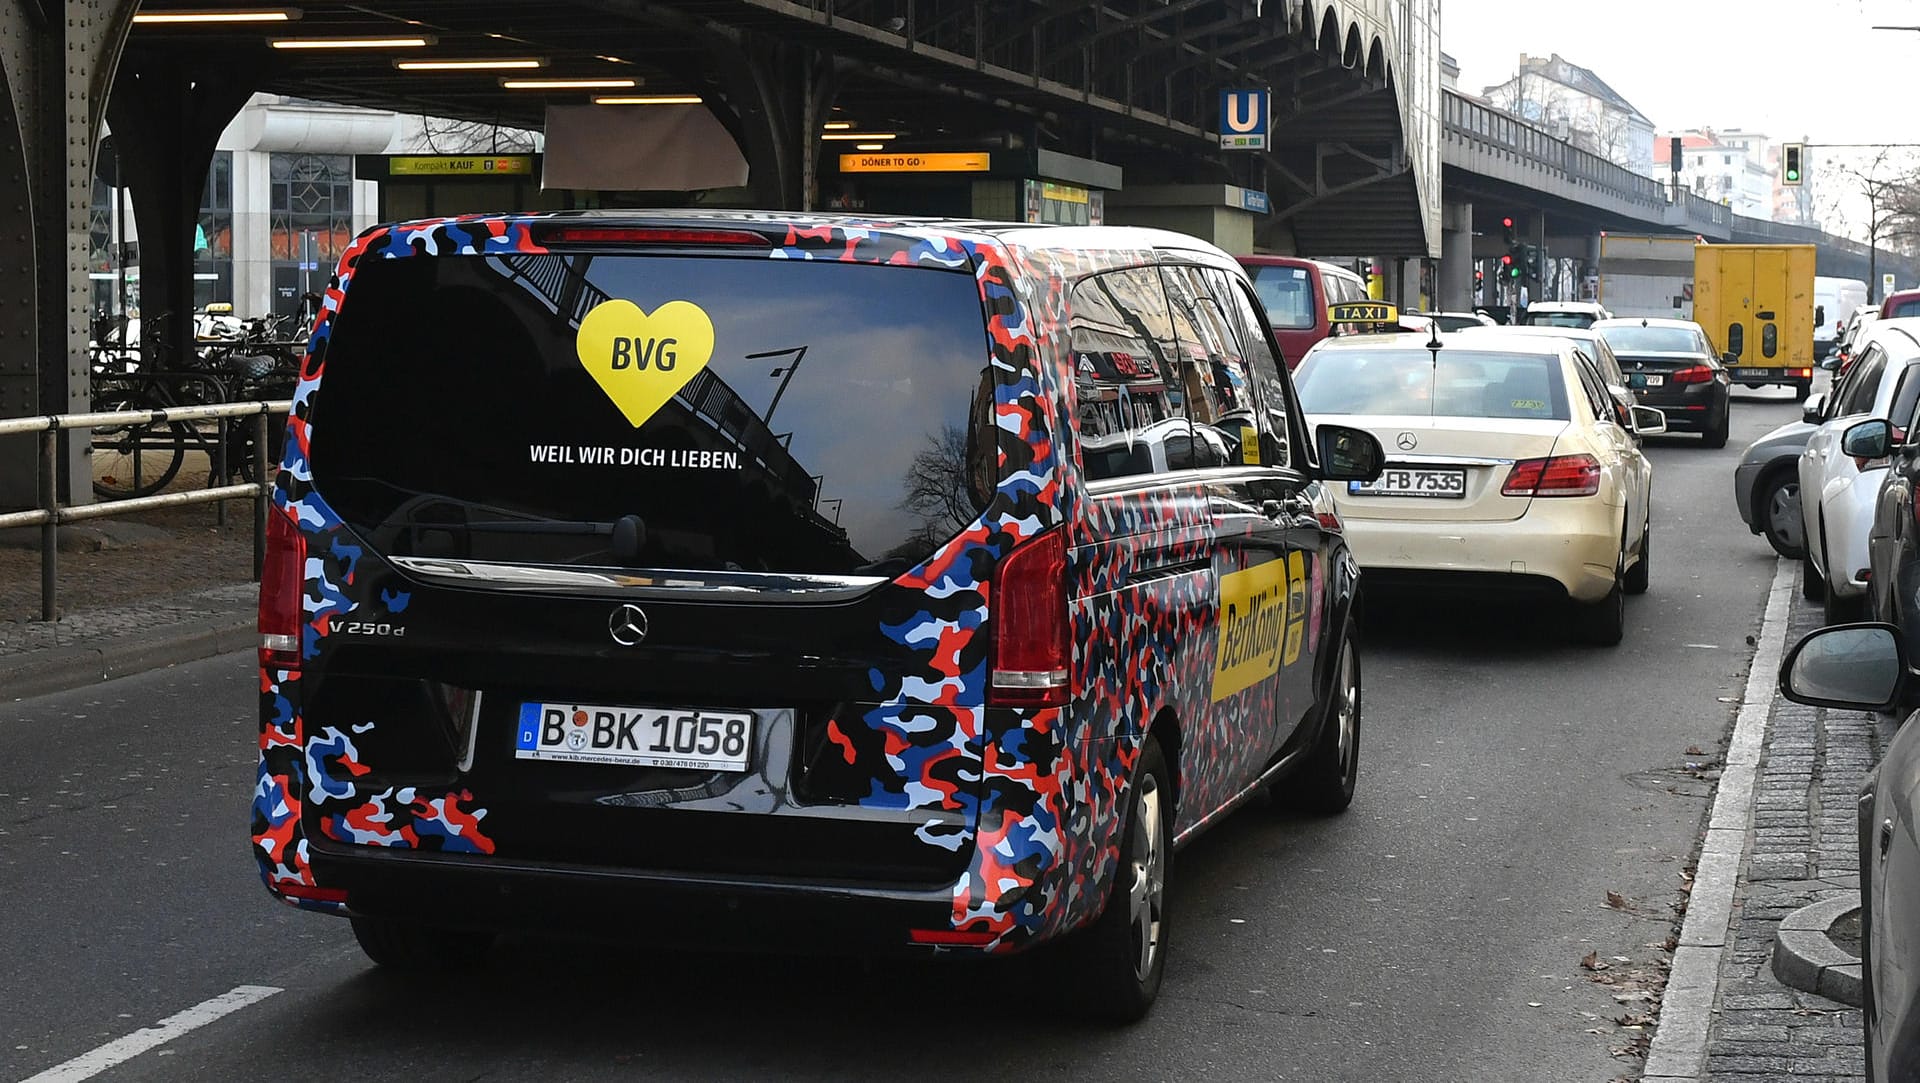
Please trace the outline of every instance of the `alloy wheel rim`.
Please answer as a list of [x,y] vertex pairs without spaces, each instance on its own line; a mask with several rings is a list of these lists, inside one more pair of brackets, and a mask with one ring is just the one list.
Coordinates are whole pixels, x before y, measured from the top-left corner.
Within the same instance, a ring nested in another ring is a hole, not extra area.
[[1130,857],[1129,910],[1134,951],[1135,977],[1144,982],[1151,973],[1160,948],[1165,872],[1162,811],[1158,779],[1148,774],[1142,779],[1138,815]]
[[1337,719],[1338,759],[1342,780],[1351,775],[1357,733],[1359,689],[1354,675],[1353,648],[1349,645],[1343,645],[1340,676],[1340,701]]

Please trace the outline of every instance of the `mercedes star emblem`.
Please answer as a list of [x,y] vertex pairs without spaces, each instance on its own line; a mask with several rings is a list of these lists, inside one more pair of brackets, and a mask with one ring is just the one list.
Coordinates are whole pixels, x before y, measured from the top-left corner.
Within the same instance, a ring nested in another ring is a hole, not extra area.
[[1403,451],[1409,451],[1417,447],[1418,441],[1414,433],[1410,432],[1400,432],[1396,439],[1396,446]]
[[624,604],[614,609],[609,618],[609,632],[614,641],[623,646],[635,646],[642,642],[648,633],[648,620],[645,614],[638,606],[631,604]]

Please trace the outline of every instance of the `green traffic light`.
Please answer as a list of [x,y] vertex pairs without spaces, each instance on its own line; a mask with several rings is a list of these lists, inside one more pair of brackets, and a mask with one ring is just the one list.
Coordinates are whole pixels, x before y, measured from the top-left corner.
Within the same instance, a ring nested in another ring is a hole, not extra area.
[[1790,181],[1797,181],[1800,177],[1799,171],[1789,169],[1786,174],[1786,179]]

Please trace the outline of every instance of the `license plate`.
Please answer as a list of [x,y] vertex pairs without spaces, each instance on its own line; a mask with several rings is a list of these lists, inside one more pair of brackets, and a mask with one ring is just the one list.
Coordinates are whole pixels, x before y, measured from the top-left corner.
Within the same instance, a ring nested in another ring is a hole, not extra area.
[[528,702],[521,705],[514,754],[516,759],[678,768],[712,771],[742,771],[748,766],[754,718],[750,713],[658,707],[621,707],[579,704]]
[[1645,386],[1651,388],[1664,386],[1665,382],[1665,375],[1653,374],[1647,374],[1644,376]]
[[1465,470],[1450,470],[1388,468],[1373,482],[1349,482],[1349,493],[1355,495],[1463,499],[1465,494]]

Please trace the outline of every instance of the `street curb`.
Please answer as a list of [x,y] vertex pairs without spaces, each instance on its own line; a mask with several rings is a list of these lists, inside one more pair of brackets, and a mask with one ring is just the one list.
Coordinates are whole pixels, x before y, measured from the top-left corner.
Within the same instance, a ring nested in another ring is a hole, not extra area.
[[1863,1006],[1862,960],[1839,948],[1828,935],[1828,929],[1840,918],[1859,909],[1859,896],[1843,894],[1799,909],[1784,917],[1776,932],[1771,972],[1784,984],[1856,1007]]
[[117,678],[251,648],[258,644],[254,618],[250,616],[222,616],[182,622],[94,643],[54,648],[27,656],[0,658],[0,701],[28,698],[78,688]]
[[1774,700],[1777,672],[1785,651],[1785,640],[1797,565],[1780,558],[1767,598],[1761,629],[1727,751],[1696,869],[1696,873],[1653,1037],[1642,1072],[1642,1080],[1696,1080],[1704,1076],[1711,1024],[1717,1004],[1719,976],[1728,941],[1733,902],[1744,862],[1753,813],[1754,791]]

